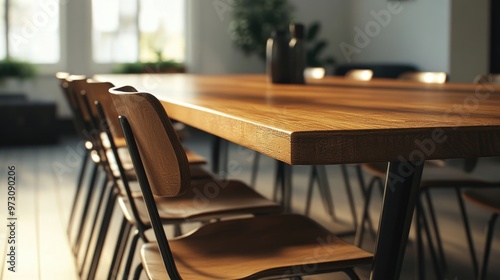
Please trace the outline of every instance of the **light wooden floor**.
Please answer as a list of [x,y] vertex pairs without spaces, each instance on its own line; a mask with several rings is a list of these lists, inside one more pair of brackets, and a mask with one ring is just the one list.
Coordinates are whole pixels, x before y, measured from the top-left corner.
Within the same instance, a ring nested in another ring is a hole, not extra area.
[[[73,201],[74,188],[79,167],[81,144],[76,138],[64,138],[59,145],[35,147],[0,147],[0,156],[0,219],[4,225],[0,226],[0,279],[78,279],[73,255],[70,251],[66,229],[69,211]],[[461,224],[458,218],[458,208],[452,192],[446,191],[436,191],[434,195],[440,224],[448,263],[448,279],[473,279],[473,274]],[[350,216],[340,171],[337,166],[329,166],[328,170],[334,195],[335,208],[339,221],[334,222],[326,215],[316,189],[314,195],[314,202],[311,216],[335,232],[344,232],[350,229]],[[17,257],[17,271],[13,273],[7,270],[6,256],[7,192],[7,166],[16,166],[17,178],[17,201],[16,205],[17,229],[16,237],[18,246]],[[249,171],[254,152],[231,144],[231,177],[249,181]],[[303,213],[305,203],[305,188],[307,184],[309,167],[294,167],[293,212]],[[488,213],[471,205],[466,205],[472,224],[475,244],[478,254],[482,254],[483,230],[488,218]],[[274,161],[264,156],[261,161],[257,190],[270,198],[273,175]],[[112,229],[108,238],[98,272],[98,279],[104,279],[117,232],[119,219],[114,218],[111,224]],[[500,268],[497,264],[500,257],[500,226],[497,226],[488,279],[500,279]],[[210,152],[209,137],[195,132],[186,145],[190,148],[208,157]],[[492,159],[482,159],[476,173],[489,178],[499,177],[500,160]],[[413,245],[411,241],[408,246],[401,279],[414,279]],[[306,277],[305,279],[347,279],[343,274],[335,274]],[[354,174],[354,170],[350,170],[355,200],[362,201]],[[359,268],[358,272],[363,279],[368,277],[369,268]],[[432,266],[427,265],[428,279],[435,279],[432,273]],[[373,242],[368,240],[363,247],[369,250],[373,249]],[[352,236],[346,236],[345,240],[352,241]],[[376,203],[372,209],[376,210],[380,203]],[[373,201],[380,201],[379,195]],[[116,210],[115,217],[120,215]],[[373,218],[378,214],[374,211]]]

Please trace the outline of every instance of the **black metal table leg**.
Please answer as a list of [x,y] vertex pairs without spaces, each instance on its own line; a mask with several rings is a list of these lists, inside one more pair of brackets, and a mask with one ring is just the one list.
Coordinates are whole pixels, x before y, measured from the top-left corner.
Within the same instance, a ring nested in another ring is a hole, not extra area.
[[418,196],[418,192],[423,168],[423,164],[416,165],[415,163],[406,161],[402,162],[391,162],[389,165],[387,178],[377,240],[374,259],[372,267],[371,279],[381,280],[398,279],[400,274],[413,214]]

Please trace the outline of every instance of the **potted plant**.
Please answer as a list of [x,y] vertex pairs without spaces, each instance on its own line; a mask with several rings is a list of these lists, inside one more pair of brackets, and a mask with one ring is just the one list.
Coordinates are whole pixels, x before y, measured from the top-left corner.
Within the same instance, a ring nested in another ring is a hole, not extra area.
[[159,50],[155,51],[158,62],[145,62],[123,63],[118,65],[113,69],[113,73],[129,74],[152,73],[185,73],[185,68],[184,64],[177,62],[173,60],[163,60],[162,51]]
[[36,73],[35,69],[33,65],[29,63],[15,60],[10,58],[5,59],[0,61],[0,81],[4,82],[5,78],[12,77],[21,79],[21,80],[34,77]]

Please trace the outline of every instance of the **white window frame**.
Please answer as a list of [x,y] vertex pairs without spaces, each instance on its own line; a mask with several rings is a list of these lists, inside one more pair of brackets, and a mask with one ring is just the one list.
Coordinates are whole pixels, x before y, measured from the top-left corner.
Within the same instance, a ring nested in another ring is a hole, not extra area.
[[[65,8],[65,4],[70,0],[51,0],[59,3],[59,33],[60,38],[59,42],[60,52],[59,57],[59,61],[54,63],[39,63],[27,61],[31,64],[35,66],[36,70],[37,76],[44,76],[53,75],[55,72],[63,70],[67,64],[66,55],[67,54],[65,42],[66,42],[67,27],[66,16],[67,12]],[[5,36],[3,33],[2,35],[3,39]],[[2,21],[4,18],[2,14]],[[4,59],[5,57],[1,58]],[[16,1],[12,0],[10,1]]]
[[[89,56],[90,65],[89,65],[91,73],[110,73],[115,66],[122,63],[111,62],[113,63],[105,63],[95,62],[93,58],[92,47],[92,42],[90,41],[89,47],[90,49],[90,58]],[[184,0],[184,9],[185,13],[184,17],[185,33],[186,44],[184,44],[184,51],[186,55],[186,60],[182,63],[187,64],[187,60],[188,46],[187,42],[188,36],[188,18],[189,0]],[[92,40],[92,19],[89,23],[89,28],[88,35],[90,39],[88,40]],[[93,1],[88,1],[89,5],[88,13],[90,20],[92,17],[92,11],[91,2]],[[138,37],[140,32],[138,28]],[[141,0],[136,0],[139,1]],[[164,0],[167,1],[169,0]]]

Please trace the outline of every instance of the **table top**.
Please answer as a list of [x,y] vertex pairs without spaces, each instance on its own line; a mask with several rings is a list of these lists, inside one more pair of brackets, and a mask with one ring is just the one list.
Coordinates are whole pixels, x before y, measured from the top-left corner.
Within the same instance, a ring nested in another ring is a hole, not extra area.
[[336,77],[327,77],[321,80],[309,80],[307,85],[269,84],[265,75],[203,75],[181,74],[105,74],[94,76],[97,80],[110,82],[118,86],[129,85],[154,95],[161,101],[170,117],[187,124],[290,164],[333,164],[384,161],[421,160],[423,156],[427,159],[486,156],[500,156],[500,95],[498,86],[467,84],[424,84],[394,80],[375,79],[369,82],[351,81]]

